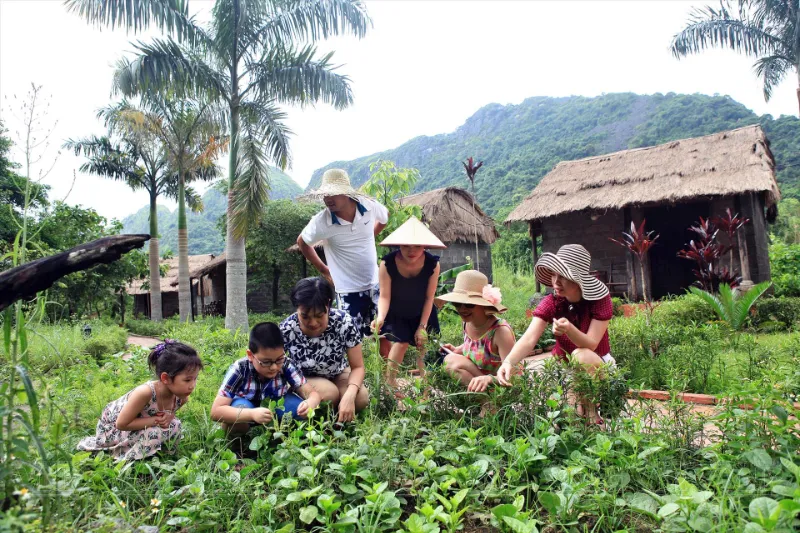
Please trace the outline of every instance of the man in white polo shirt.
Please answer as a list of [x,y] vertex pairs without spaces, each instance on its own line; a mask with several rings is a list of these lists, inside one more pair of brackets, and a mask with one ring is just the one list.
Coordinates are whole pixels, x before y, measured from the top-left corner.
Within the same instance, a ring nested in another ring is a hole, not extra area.
[[[346,170],[330,169],[323,174],[321,187],[303,198],[321,198],[327,207],[313,217],[298,237],[297,244],[304,256],[326,277],[331,278],[335,286],[339,309],[346,311],[353,319],[365,337],[371,334],[370,325],[377,309],[378,293],[378,264],[374,238],[385,226],[390,216],[386,207],[353,188]],[[321,261],[313,246],[321,240],[328,265]]]

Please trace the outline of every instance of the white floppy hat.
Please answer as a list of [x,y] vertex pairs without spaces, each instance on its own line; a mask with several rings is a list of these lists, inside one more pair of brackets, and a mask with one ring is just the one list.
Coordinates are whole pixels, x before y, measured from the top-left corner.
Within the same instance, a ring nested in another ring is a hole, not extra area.
[[609,291],[606,285],[590,274],[591,257],[589,253],[583,246],[576,244],[569,244],[561,247],[556,254],[545,252],[535,266],[535,276],[538,281],[545,286],[552,287],[552,279],[554,272],[580,285],[583,299],[594,301],[609,295]]
[[412,215],[410,218],[383,240],[380,244],[382,246],[391,246],[412,245],[421,246],[428,248],[444,249],[446,247],[439,238],[434,235],[425,224]]
[[320,200],[326,197],[340,195],[344,195],[352,197],[362,197],[369,198],[369,196],[358,190],[352,187],[348,173],[342,169],[329,169],[323,174],[320,187],[305,194],[300,196],[299,198],[310,200]]

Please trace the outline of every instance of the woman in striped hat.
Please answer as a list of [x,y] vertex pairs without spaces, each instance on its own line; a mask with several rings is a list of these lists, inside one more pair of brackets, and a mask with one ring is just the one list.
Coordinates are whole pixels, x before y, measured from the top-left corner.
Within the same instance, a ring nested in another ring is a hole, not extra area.
[[[525,333],[505,359],[497,374],[499,383],[508,387],[513,366],[533,351],[546,327],[551,327],[556,341],[552,354],[565,362],[569,353],[591,373],[605,363],[616,363],[610,353],[608,325],[612,317],[612,304],[608,288],[590,273],[591,255],[582,245],[570,244],[561,247],[556,254],[544,253],[535,266],[535,276],[540,283],[553,289],[553,293],[545,297],[534,311],[532,321]],[[584,403],[584,414],[590,419],[594,418],[598,423],[602,423],[595,406]]]

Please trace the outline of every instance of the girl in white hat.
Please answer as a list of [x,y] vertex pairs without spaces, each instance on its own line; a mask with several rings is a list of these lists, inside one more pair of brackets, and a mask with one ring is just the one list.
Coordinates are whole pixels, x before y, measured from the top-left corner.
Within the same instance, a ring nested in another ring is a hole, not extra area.
[[[570,244],[561,247],[556,254],[544,253],[535,266],[535,277],[543,285],[553,288],[553,293],[545,297],[534,311],[532,323],[498,370],[498,382],[508,387],[513,366],[533,351],[545,328],[551,327],[556,341],[552,354],[565,362],[569,353],[591,373],[604,363],[615,363],[610,351],[608,324],[612,317],[612,304],[608,288],[590,273],[591,255],[582,245]],[[602,423],[595,406],[589,402],[583,402],[584,415],[591,420]]]
[[508,322],[494,315],[507,311],[506,307],[501,304],[501,292],[490,285],[486,276],[477,270],[467,270],[458,274],[453,291],[436,299],[437,304],[448,302],[454,306],[463,322],[464,342],[458,347],[448,344],[442,345],[449,352],[444,360],[447,371],[460,380],[469,392],[483,392],[494,379],[495,374],[503,361],[511,351],[515,343],[515,336]]
[[428,332],[439,332],[438,318],[433,304],[440,271],[439,258],[427,252],[426,248],[447,248],[418,218],[412,217],[381,242],[381,246],[399,246],[399,250],[393,251],[382,258],[379,270],[380,292],[377,317],[371,326],[392,343],[388,356],[387,381],[392,387],[396,386],[397,367],[402,363],[409,344],[413,342],[421,354],[417,357],[417,365],[421,374],[424,370],[422,353]]

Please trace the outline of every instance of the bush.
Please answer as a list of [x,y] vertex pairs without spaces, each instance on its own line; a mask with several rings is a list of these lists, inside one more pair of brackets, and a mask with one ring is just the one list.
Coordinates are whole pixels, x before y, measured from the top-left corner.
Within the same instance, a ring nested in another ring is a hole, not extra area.
[[764,324],[768,322],[777,322],[781,326],[790,328],[796,326],[800,320],[800,297],[782,297],[780,298],[768,298],[757,301],[754,307],[755,313],[754,321],[756,325]]
[[800,244],[786,244],[782,242],[777,242],[770,245],[769,251],[771,274],[776,296],[800,297]]
[[154,322],[148,319],[128,319],[125,325],[130,333],[137,335],[152,337],[163,338],[169,325],[167,322]]
[[98,359],[123,351],[127,343],[127,338],[128,334],[126,330],[118,326],[108,326],[98,322],[91,324],[92,330],[91,334],[84,341],[81,351],[86,354]]
[[615,317],[623,317],[624,315],[623,305],[624,303],[623,299],[618,297],[612,297],[612,311],[613,309],[612,315]]
[[653,312],[653,320],[668,326],[687,326],[706,323],[717,319],[712,308],[699,296],[692,294],[685,295],[676,297],[674,299],[666,300],[657,305]]

